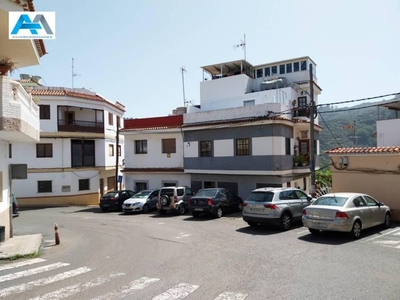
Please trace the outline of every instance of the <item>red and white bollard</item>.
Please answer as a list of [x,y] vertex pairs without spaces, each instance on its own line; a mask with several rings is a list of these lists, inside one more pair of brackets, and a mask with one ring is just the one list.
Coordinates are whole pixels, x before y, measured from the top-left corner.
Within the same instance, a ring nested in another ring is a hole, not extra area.
[[54,228],[55,234],[55,244],[58,245],[60,244],[60,241],[58,231],[58,226],[55,222]]

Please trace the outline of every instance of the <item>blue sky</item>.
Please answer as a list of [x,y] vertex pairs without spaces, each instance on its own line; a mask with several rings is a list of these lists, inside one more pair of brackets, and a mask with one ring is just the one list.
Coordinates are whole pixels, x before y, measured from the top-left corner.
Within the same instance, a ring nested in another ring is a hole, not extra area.
[[76,0],[60,1],[34,0],[35,11],[56,11],[56,40],[44,42],[48,53],[42,58],[40,66],[24,68],[14,74],[25,73],[41,76],[45,85],[72,87],[71,68],[73,57],[75,68],[74,87],[85,87],[113,101],[118,101],[126,106],[125,118],[140,118],[170,115],[175,107],[183,106],[182,76],[179,68],[186,67],[185,86],[186,99],[194,104],[200,104],[201,66],[244,58],[242,50],[232,48],[246,35],[247,60],[254,65],[309,55],[316,62],[318,83],[323,90],[318,103],[330,103],[391,93],[400,92],[400,61],[399,57],[400,1],[392,0],[313,1],[309,0],[241,0],[120,0],[114,1]]

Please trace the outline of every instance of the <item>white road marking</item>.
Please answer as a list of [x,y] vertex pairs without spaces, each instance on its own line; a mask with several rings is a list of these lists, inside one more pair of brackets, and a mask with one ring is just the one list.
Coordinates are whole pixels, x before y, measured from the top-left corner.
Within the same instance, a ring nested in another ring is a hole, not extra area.
[[374,241],[373,243],[385,245],[394,245],[400,243],[400,241],[399,240],[395,241],[391,240],[386,240],[388,241]]
[[181,236],[175,237],[178,239],[183,237],[187,237],[192,235],[190,234],[182,234]]
[[296,233],[299,234],[309,233],[309,232],[308,228],[307,230],[304,230],[302,231]]
[[159,225],[163,225],[165,223],[163,222],[159,223],[157,224]]
[[118,291],[114,291],[96,298],[91,299],[94,300],[102,300],[106,299],[107,300],[111,299],[122,298],[128,295],[137,290],[141,290],[154,283],[160,280],[161,279],[155,278],[141,277],[143,278],[138,279],[123,287]]
[[400,235],[400,232],[396,232],[396,233],[393,234],[395,235]]
[[395,232],[400,230],[400,228],[393,230],[389,232],[387,232],[383,234],[381,234],[377,236],[371,238],[364,241],[362,242],[368,242],[375,239],[391,234],[393,234]]
[[185,283],[179,283],[179,284],[170,289],[163,293],[151,299],[154,300],[169,300],[182,299],[193,292],[200,287],[197,285],[193,285]]
[[37,258],[34,259],[26,260],[27,261],[17,262],[1,266],[0,267],[0,271],[7,270],[20,267],[22,266],[31,265],[37,263],[38,263],[46,261],[45,259]]
[[89,272],[91,269],[87,267],[82,267],[77,269],[69,271],[45,278],[18,285],[6,288],[0,290],[0,297],[4,297],[8,296],[12,294],[22,293],[33,288],[34,287],[39,286],[43,286],[49,284],[66,279],[72,277]]
[[69,263],[63,263],[57,262],[59,263],[56,263],[40,267],[31,269],[30,270],[22,271],[7,275],[1,276],[0,277],[0,282],[2,282],[12,280],[23,277],[41,273],[59,268],[70,265]]
[[73,295],[84,291],[90,288],[101,285],[114,279],[120,276],[126,275],[126,273],[114,273],[98,277],[94,280],[87,282],[83,284],[80,283],[63,288],[56,291],[39,296],[35,298],[31,298],[30,300],[56,300],[68,297]]
[[244,300],[248,295],[249,294],[245,294],[230,292],[225,292],[221,294],[216,298],[213,300]]

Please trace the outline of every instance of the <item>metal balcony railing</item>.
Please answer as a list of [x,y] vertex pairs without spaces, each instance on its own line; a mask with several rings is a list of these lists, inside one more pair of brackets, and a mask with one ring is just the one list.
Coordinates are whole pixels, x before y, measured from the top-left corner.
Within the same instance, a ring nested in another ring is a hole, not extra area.
[[71,120],[59,119],[58,122],[58,131],[73,132],[79,132],[100,133],[104,133],[104,123],[102,122],[83,121],[79,120]]

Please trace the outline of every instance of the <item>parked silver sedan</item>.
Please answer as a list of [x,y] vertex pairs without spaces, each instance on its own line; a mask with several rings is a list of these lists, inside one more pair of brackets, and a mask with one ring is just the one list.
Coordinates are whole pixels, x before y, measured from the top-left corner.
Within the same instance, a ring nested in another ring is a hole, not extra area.
[[146,213],[150,211],[151,209],[155,209],[156,207],[157,202],[158,198],[159,190],[142,190],[134,195],[130,198],[124,201],[123,206],[122,204],[122,209],[125,213],[136,212],[141,212]]
[[352,237],[358,239],[361,235],[361,230],[379,225],[383,225],[389,229],[391,222],[391,213],[390,208],[367,194],[359,193],[331,193],[322,196],[309,206],[303,209],[302,220],[304,226],[308,228],[311,233],[317,233],[321,231],[332,231],[349,232]]

